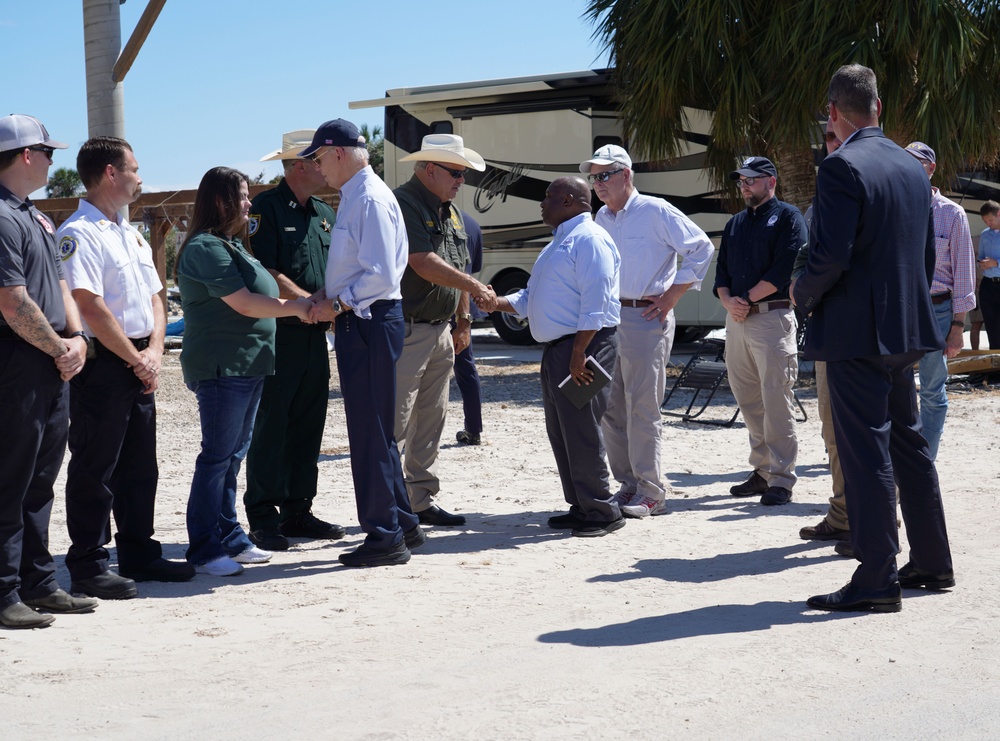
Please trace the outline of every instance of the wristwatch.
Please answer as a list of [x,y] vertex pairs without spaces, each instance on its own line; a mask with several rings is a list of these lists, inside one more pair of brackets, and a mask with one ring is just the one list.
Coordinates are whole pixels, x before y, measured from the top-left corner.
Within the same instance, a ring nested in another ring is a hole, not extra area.
[[469,321],[471,324],[472,318],[471,313],[456,313],[456,319]]
[[332,305],[334,312],[338,314],[343,312],[343,308],[341,303],[338,298],[333,299],[333,303]]
[[66,338],[67,339],[75,337],[82,337],[89,346],[91,341],[87,334],[83,331],[76,331],[69,334]]
[[964,329],[965,324],[964,321],[953,320],[951,323],[952,328],[953,327],[959,327]]

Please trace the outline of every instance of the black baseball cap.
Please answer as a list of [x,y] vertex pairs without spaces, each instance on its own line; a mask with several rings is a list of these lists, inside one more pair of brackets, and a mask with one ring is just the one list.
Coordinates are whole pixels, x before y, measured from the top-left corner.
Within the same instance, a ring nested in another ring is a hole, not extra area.
[[322,123],[313,136],[311,145],[297,155],[304,158],[310,156],[323,146],[346,147],[366,147],[366,142],[356,125],[344,119],[336,119]]
[[729,178],[736,181],[742,177],[751,177],[765,175],[777,177],[776,168],[770,160],[764,157],[754,157],[752,156],[745,159],[741,164],[740,168],[730,173]]

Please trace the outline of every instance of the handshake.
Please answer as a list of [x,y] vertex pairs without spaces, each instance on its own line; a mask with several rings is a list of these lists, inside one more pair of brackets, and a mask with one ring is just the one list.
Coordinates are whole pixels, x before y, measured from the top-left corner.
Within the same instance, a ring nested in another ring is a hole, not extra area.
[[478,283],[479,289],[470,292],[470,296],[480,310],[488,313],[496,310],[498,298],[492,286],[485,286]]

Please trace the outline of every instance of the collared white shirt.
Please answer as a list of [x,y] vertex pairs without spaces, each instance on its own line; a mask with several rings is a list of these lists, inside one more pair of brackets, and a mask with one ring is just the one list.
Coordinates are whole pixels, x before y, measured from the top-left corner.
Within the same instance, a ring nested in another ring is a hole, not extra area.
[[408,241],[402,213],[393,192],[367,165],[343,185],[335,224],[332,233],[326,273],[326,291],[329,298],[340,297],[360,318],[371,319],[370,306],[377,300],[401,299],[400,283],[408,260]]
[[[59,228],[56,236],[67,284],[70,289],[84,289],[100,297],[126,336],[132,339],[146,338],[152,333],[155,321],[151,298],[163,288],[154,264],[151,247],[137,230],[118,216],[112,221],[85,199],[80,199],[77,211]],[[93,338],[94,333],[83,319],[84,331]]]
[[[706,233],[678,209],[664,199],[640,194],[634,187],[623,208],[614,214],[605,204],[597,213],[596,223],[608,231],[615,243],[621,256],[620,298],[635,299],[662,294],[675,283],[683,284],[690,283],[693,290],[699,290],[710,265],[714,247]],[[679,270],[677,255],[682,256],[682,264]]]
[[588,212],[563,222],[554,232],[554,239],[540,253],[534,265],[526,288],[507,297],[518,315],[528,318],[532,335],[538,342],[549,342],[582,330],[595,330],[618,325],[620,321],[619,281],[620,257],[616,246],[608,233],[593,222]]

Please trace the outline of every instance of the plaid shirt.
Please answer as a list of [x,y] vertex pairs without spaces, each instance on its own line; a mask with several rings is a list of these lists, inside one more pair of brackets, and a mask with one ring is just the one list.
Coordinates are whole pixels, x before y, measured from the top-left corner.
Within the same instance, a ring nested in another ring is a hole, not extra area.
[[932,190],[932,203],[935,233],[936,259],[931,291],[932,295],[950,292],[952,296],[952,312],[958,314],[967,312],[976,307],[975,288],[975,257],[968,220],[964,209],[957,204],[941,195],[935,186]]

